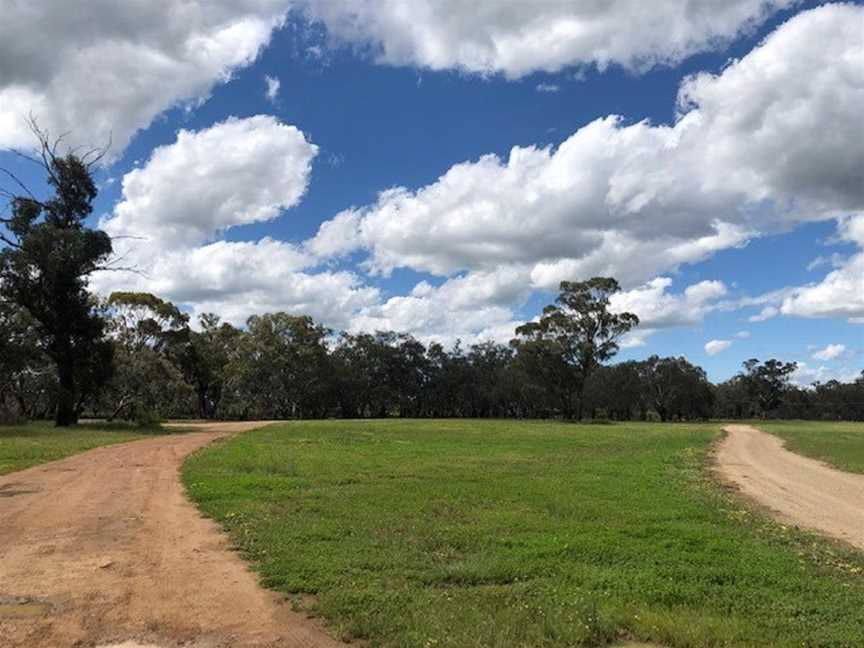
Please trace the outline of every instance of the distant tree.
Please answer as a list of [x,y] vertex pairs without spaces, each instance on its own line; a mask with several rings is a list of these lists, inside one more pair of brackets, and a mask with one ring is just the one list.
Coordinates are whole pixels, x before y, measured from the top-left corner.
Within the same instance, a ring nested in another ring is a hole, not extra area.
[[714,395],[711,386],[703,369],[692,364],[683,357],[670,357],[662,358],[655,355],[638,364],[644,398],[648,405],[655,410],[663,422],[675,417],[680,420],[687,419],[708,419],[712,414]]
[[755,415],[756,409],[755,403],[751,401],[744,378],[739,374],[728,380],[714,386],[715,403],[714,410],[715,416],[719,418],[730,418],[734,419],[747,418]]
[[38,140],[38,150],[32,160],[41,166],[53,195],[46,199],[39,199],[10,172],[5,173],[15,183],[15,191],[4,191],[9,200],[10,214],[0,218],[7,233],[0,232],[0,238],[6,246],[0,251],[0,297],[25,309],[34,320],[46,354],[56,366],[57,386],[55,422],[60,427],[76,423],[86,395],[100,386],[111,374],[111,345],[105,338],[105,324],[87,290],[88,277],[95,271],[105,268],[112,250],[111,240],[105,232],[87,228],[84,222],[90,214],[97,191],[93,176],[93,166],[99,157],[98,151],[78,157],[74,152],[60,154],[61,139],[52,140],[34,124],[33,128]]
[[603,410],[610,419],[617,420],[629,420],[636,416],[643,421],[646,417],[647,408],[640,368],[641,364],[633,360],[597,368],[588,381],[585,398],[592,411],[592,419],[596,413],[592,410]]
[[110,418],[121,417],[147,423],[158,419],[167,413],[175,411],[187,397],[188,387],[179,368],[172,361],[172,352],[189,343],[188,317],[173,304],[148,293],[128,292],[113,292],[106,302],[110,320],[109,328],[115,351],[115,372],[105,391],[104,397]]
[[27,311],[13,303],[0,301],[0,421],[11,422],[34,418],[43,418],[54,409],[56,390],[56,371],[54,365],[44,352],[41,337],[32,318]]
[[814,383],[810,392],[810,408],[809,417],[830,420],[851,420],[860,421],[864,420],[864,370],[860,376],[852,382],[845,383],[837,380],[831,380],[824,383]]
[[571,403],[574,399],[576,417],[581,419],[583,411],[583,398],[586,382],[595,368],[617,354],[619,338],[639,323],[637,315],[628,312],[614,313],[609,310],[610,296],[619,290],[619,285],[614,278],[596,277],[584,282],[561,281],[559,295],[554,305],[546,306],[538,322],[530,322],[517,328],[515,333],[525,341],[516,341],[517,350],[527,342],[534,345],[543,344],[545,355],[557,358],[556,363],[566,368],[566,377],[558,388],[567,393],[567,399],[564,404],[566,416],[571,417],[573,410]]
[[231,324],[221,321],[218,315],[211,313],[202,313],[199,318],[200,331],[190,331],[188,343],[181,345],[171,351],[172,360],[180,367],[186,381],[195,391],[197,404],[196,413],[200,418],[209,419],[216,418],[222,401],[223,391],[232,360],[238,352],[239,341],[244,334]]
[[471,370],[471,378],[470,383],[473,387],[474,404],[473,408],[475,417],[501,417],[512,416],[516,410],[515,403],[518,399],[519,389],[518,379],[512,369],[513,359],[513,350],[507,346],[489,341],[470,346],[468,360]]
[[797,363],[793,362],[785,363],[775,359],[770,359],[762,363],[757,358],[750,358],[743,363],[744,372],[740,375],[749,397],[757,403],[762,415],[770,415],[780,407],[783,396],[789,387],[790,376],[797,368]]
[[332,370],[325,341],[332,331],[314,322],[309,316],[295,316],[281,312],[253,316],[248,319],[246,332],[236,338],[236,349],[226,369],[228,378],[227,387],[231,393],[231,408],[242,417],[319,418],[326,414],[332,392]]

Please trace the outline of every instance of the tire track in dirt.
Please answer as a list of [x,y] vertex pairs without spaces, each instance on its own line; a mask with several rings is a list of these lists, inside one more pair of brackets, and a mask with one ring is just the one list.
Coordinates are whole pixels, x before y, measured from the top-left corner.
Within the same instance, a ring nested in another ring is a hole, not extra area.
[[786,449],[779,438],[747,425],[725,426],[726,436],[719,444],[716,453],[716,470],[723,481],[732,485],[745,495],[774,512],[784,521],[822,533],[864,550],[864,475],[844,472],[829,466],[820,461],[799,455]]
[[178,470],[188,454],[221,437],[259,427],[264,423],[217,423],[198,425],[196,431],[104,447],[0,477],[0,645],[4,648],[47,648],[109,644],[200,647],[272,647],[333,648],[346,645],[333,639],[314,621],[293,611],[289,602],[262,588],[244,562],[228,548],[227,539],[215,523],[202,517],[185,496]]

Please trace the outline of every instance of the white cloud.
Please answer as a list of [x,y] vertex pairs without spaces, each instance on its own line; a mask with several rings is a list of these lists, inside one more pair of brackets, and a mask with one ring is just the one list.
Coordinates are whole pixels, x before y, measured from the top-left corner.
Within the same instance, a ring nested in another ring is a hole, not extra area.
[[779,310],[777,307],[768,305],[762,308],[762,309],[758,314],[748,317],[748,321],[753,322],[762,322],[772,318],[779,314]]
[[842,344],[830,344],[823,348],[811,354],[814,359],[826,361],[830,360],[834,360],[843,356],[846,352],[846,347]]
[[846,256],[839,253],[834,253],[829,256],[818,256],[811,261],[805,268],[809,271],[813,271],[823,266],[829,266],[833,268],[837,268],[842,266],[846,260]]
[[504,2],[466,3],[461,0],[382,0],[372,3],[361,0],[320,1],[306,0],[306,12],[311,18],[323,21],[333,39],[368,49],[379,62],[394,65],[411,65],[437,70],[454,69],[483,74],[501,73],[513,79],[538,70],[554,72],[568,66],[594,64],[601,68],[616,63],[635,70],[644,70],[653,66],[675,63],[697,52],[716,48],[749,30],[778,9],[794,4],[794,0],[730,0],[720,3],[709,0],[666,0],[644,3],[621,0],[598,2]]
[[643,338],[645,334],[643,329],[655,329],[695,324],[701,322],[705,314],[717,308],[719,299],[727,294],[727,287],[721,281],[703,281],[689,286],[680,294],[668,293],[667,289],[673,281],[667,277],[658,277],[639,287],[614,294],[610,300],[610,309],[616,312],[626,311],[635,313],[640,319],[640,331]]
[[746,330],[741,330],[741,331],[736,332],[735,337],[739,339],[747,339],[751,337],[751,335],[750,331]]
[[352,321],[351,330],[370,330],[385,329],[409,332],[425,341],[433,340],[449,344],[459,339],[467,343],[489,340],[504,342],[514,337],[514,330],[521,322],[515,321],[512,304],[524,302],[528,295],[527,273],[523,270],[512,268],[503,268],[493,272],[478,272],[450,279],[436,287],[425,281],[418,283],[409,295],[393,297],[384,302],[364,308]]
[[122,181],[122,197],[111,218],[100,223],[109,234],[141,237],[174,247],[196,245],[231,227],[274,219],[283,210],[297,204],[307,189],[312,161],[318,150],[296,127],[284,124],[271,116],[259,115],[244,119],[230,118],[209,128],[197,132],[180,130],[175,143],[156,148],[145,165],[126,174]]
[[267,75],[265,75],[264,79],[266,87],[265,92],[265,98],[272,103],[275,103],[279,93],[281,85],[281,81],[277,78]]
[[[117,2],[113,0],[89,0],[76,4],[75,11],[58,11],[51,2],[5,2],[0,30],[0,147],[28,146],[33,142],[24,120],[31,113],[52,133],[71,132],[71,144],[100,145],[112,134],[115,153],[123,150],[136,132],[148,126],[162,111],[177,105],[194,106],[207,99],[214,85],[225,82],[238,70],[251,64],[285,20],[288,10],[301,4],[309,17],[324,21],[333,39],[372,46],[379,61],[440,69],[455,68],[484,73],[501,71],[513,78],[537,69],[556,70],[567,65],[620,63],[635,70],[672,62],[735,38],[793,0],[733,0],[718,8],[712,0],[694,0],[685,7],[673,1],[637,9],[641,15],[633,16],[634,4],[625,0],[586,7],[565,4],[489,3],[480,8],[459,1],[389,0],[371,3],[360,0],[165,0],[161,2]],[[321,51],[317,44],[306,51]]]
[[743,244],[758,233],[781,231],[807,220],[834,218],[864,206],[864,183],[858,181],[864,162],[864,131],[860,127],[860,106],[864,104],[864,53],[859,35],[864,27],[864,8],[831,4],[800,14],[785,23],[747,56],[730,64],[720,75],[696,75],[682,85],[679,100],[680,117],[674,126],[653,126],[646,122],[627,124],[615,116],[599,119],[579,129],[556,148],[514,147],[505,160],[492,155],[453,166],[434,183],[415,190],[398,187],[382,192],[375,204],[347,211],[322,226],[320,234],[307,244],[310,251],[340,254],[365,249],[369,271],[385,274],[400,266],[444,276],[460,272],[489,271],[505,265],[529,267],[532,287],[554,288],[560,280],[603,274],[616,276],[626,287],[641,284],[684,263],[700,261],[716,251]]
[[133,135],[163,111],[178,104],[195,105],[206,98],[214,85],[229,80],[234,71],[251,64],[282,22],[287,6],[286,0],[167,0],[160,2],[117,2],[113,0],[89,0],[75,4],[74,10],[62,10],[53,2],[5,2],[0,27],[0,147],[29,146],[33,142],[24,120],[31,112],[43,127],[55,134],[70,132],[70,144],[103,145],[111,134],[115,152],[123,150]]
[[796,370],[791,375],[791,382],[800,387],[807,387],[816,382],[824,383],[832,380],[836,380],[840,382],[853,382],[861,376],[861,368],[839,367],[832,368],[822,365],[815,367],[809,365],[805,362],[798,362]]
[[728,340],[724,340],[712,339],[704,345],[705,352],[710,356],[716,355],[726,350],[731,346],[732,342]]
[[640,327],[627,333],[620,339],[619,344],[621,349],[637,348],[647,346],[648,338],[657,331],[653,329],[645,328]]
[[[840,238],[858,244],[859,252],[847,258],[834,270],[828,273],[821,282],[792,289],[785,295],[778,309],[785,315],[808,317],[839,317],[846,318],[851,322],[859,322],[864,316],[864,212],[842,220],[839,227]],[[860,179],[864,186],[864,178]]]
[[272,219],[299,202],[307,188],[311,166],[317,150],[300,131],[267,115],[242,119],[233,118],[198,132],[181,131],[173,144],[156,149],[146,164],[123,177],[123,195],[112,216],[101,223],[115,239],[115,250],[124,265],[134,265],[141,273],[100,273],[93,278],[93,287],[104,295],[113,290],[150,291],[188,307],[194,316],[207,311],[217,312],[227,320],[240,325],[250,314],[278,310],[309,314],[334,327],[348,327],[352,314],[379,301],[379,290],[365,285],[351,272],[309,272],[317,261],[301,247],[267,237],[253,242],[211,240],[228,228]]

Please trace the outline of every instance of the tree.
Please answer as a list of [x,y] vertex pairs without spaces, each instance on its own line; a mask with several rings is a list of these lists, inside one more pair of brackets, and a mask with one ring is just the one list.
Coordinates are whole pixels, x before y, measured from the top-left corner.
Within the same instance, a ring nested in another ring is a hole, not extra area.
[[53,409],[56,386],[56,374],[53,364],[43,351],[41,338],[38,334],[35,323],[27,311],[12,303],[0,301],[0,421],[13,422],[17,420],[44,416]]
[[654,409],[664,422],[675,416],[679,420],[696,418],[707,419],[711,416],[714,400],[714,395],[704,370],[690,363],[683,357],[671,357],[661,358],[655,355],[638,364],[644,397],[647,404]]
[[295,316],[281,312],[249,317],[247,324],[247,331],[237,339],[237,350],[227,368],[231,408],[243,418],[253,415],[261,417],[296,418],[320,418],[326,414],[332,383],[332,373],[325,341],[331,332],[308,316]]
[[635,414],[641,420],[645,420],[647,413],[647,405],[640,373],[642,363],[634,361],[629,361],[600,367],[593,374],[586,387],[585,399],[587,404],[591,407],[593,419],[595,409],[600,408],[605,411],[606,415],[613,420],[631,420]]
[[784,394],[788,388],[790,376],[797,368],[797,363],[793,362],[785,363],[775,359],[770,359],[761,364],[757,358],[751,358],[743,363],[744,371],[741,375],[749,397],[757,403],[763,415],[770,414],[779,408]]
[[90,214],[97,191],[93,176],[93,166],[100,157],[97,151],[78,157],[74,152],[58,153],[62,139],[51,140],[33,124],[39,144],[36,156],[31,158],[47,173],[47,183],[53,195],[45,200],[39,199],[10,173],[6,172],[22,193],[4,191],[9,200],[10,214],[0,218],[7,233],[0,232],[0,238],[6,245],[0,252],[0,297],[16,304],[26,310],[36,323],[45,352],[57,368],[57,386],[55,422],[59,426],[68,426],[77,422],[87,392],[97,389],[110,375],[111,347],[104,334],[105,324],[87,290],[88,277],[95,271],[105,268],[112,250],[111,238],[103,231],[86,228],[85,221]]
[[216,417],[221,403],[229,365],[237,352],[243,333],[230,324],[221,322],[219,316],[211,313],[202,313],[199,318],[200,331],[190,331],[188,343],[180,345],[171,351],[171,358],[181,369],[187,382],[193,387],[197,400],[197,414],[200,418],[211,419]]
[[548,346],[547,352],[556,357],[567,370],[563,388],[567,393],[567,400],[564,404],[565,414],[568,418],[572,416],[572,401],[575,400],[577,418],[581,419],[583,410],[583,396],[587,380],[597,366],[614,356],[618,350],[618,339],[638,324],[639,320],[635,314],[627,312],[615,313],[609,310],[610,296],[619,290],[619,285],[614,278],[596,277],[584,282],[561,281],[559,295],[554,305],[546,306],[538,322],[530,322],[517,328],[516,334],[526,340],[535,344],[543,342]]
[[110,317],[110,331],[115,350],[115,373],[107,388],[109,418],[123,417],[145,423],[155,420],[175,408],[187,398],[188,388],[179,369],[172,361],[172,350],[189,342],[188,317],[173,304],[148,293],[113,292],[107,301]]

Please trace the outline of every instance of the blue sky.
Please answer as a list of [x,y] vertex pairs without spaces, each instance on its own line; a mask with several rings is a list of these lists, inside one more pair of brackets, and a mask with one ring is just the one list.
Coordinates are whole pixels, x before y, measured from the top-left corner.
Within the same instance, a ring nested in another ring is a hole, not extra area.
[[[235,323],[262,309],[310,313],[337,329],[400,328],[425,339],[505,339],[515,324],[537,314],[561,278],[582,279],[601,271],[619,278],[627,295],[621,303],[642,316],[643,328],[628,339],[620,358],[684,354],[718,381],[734,374],[744,359],[776,357],[800,362],[799,382],[852,377],[864,367],[864,205],[861,201],[864,9],[859,4],[734,0],[723,11],[705,2],[655,4],[652,15],[632,16],[633,3],[613,2],[588,16],[543,2],[532,15],[514,16],[495,2],[459,21],[459,3],[411,2],[362,3],[340,12],[332,2],[253,0],[171,9],[164,18],[96,6],[87,28],[44,22],[38,26],[59,31],[56,60],[14,41],[33,17],[12,11],[0,56],[11,63],[0,67],[0,146],[27,146],[22,116],[30,112],[52,132],[71,131],[74,142],[101,143],[109,129],[115,135],[111,163],[100,169],[101,192],[94,221],[116,235],[135,236],[117,246],[143,273],[100,277],[93,284],[101,292],[127,287],[161,293],[195,314],[213,309]],[[63,57],[67,48],[82,57],[92,47],[95,72],[81,77]],[[0,162],[38,185],[39,177],[6,152]],[[406,25],[397,4],[418,14]],[[267,97],[267,78],[279,81],[276,95]],[[321,234],[332,222],[344,224],[327,239]],[[398,196],[379,195],[398,186]]]

